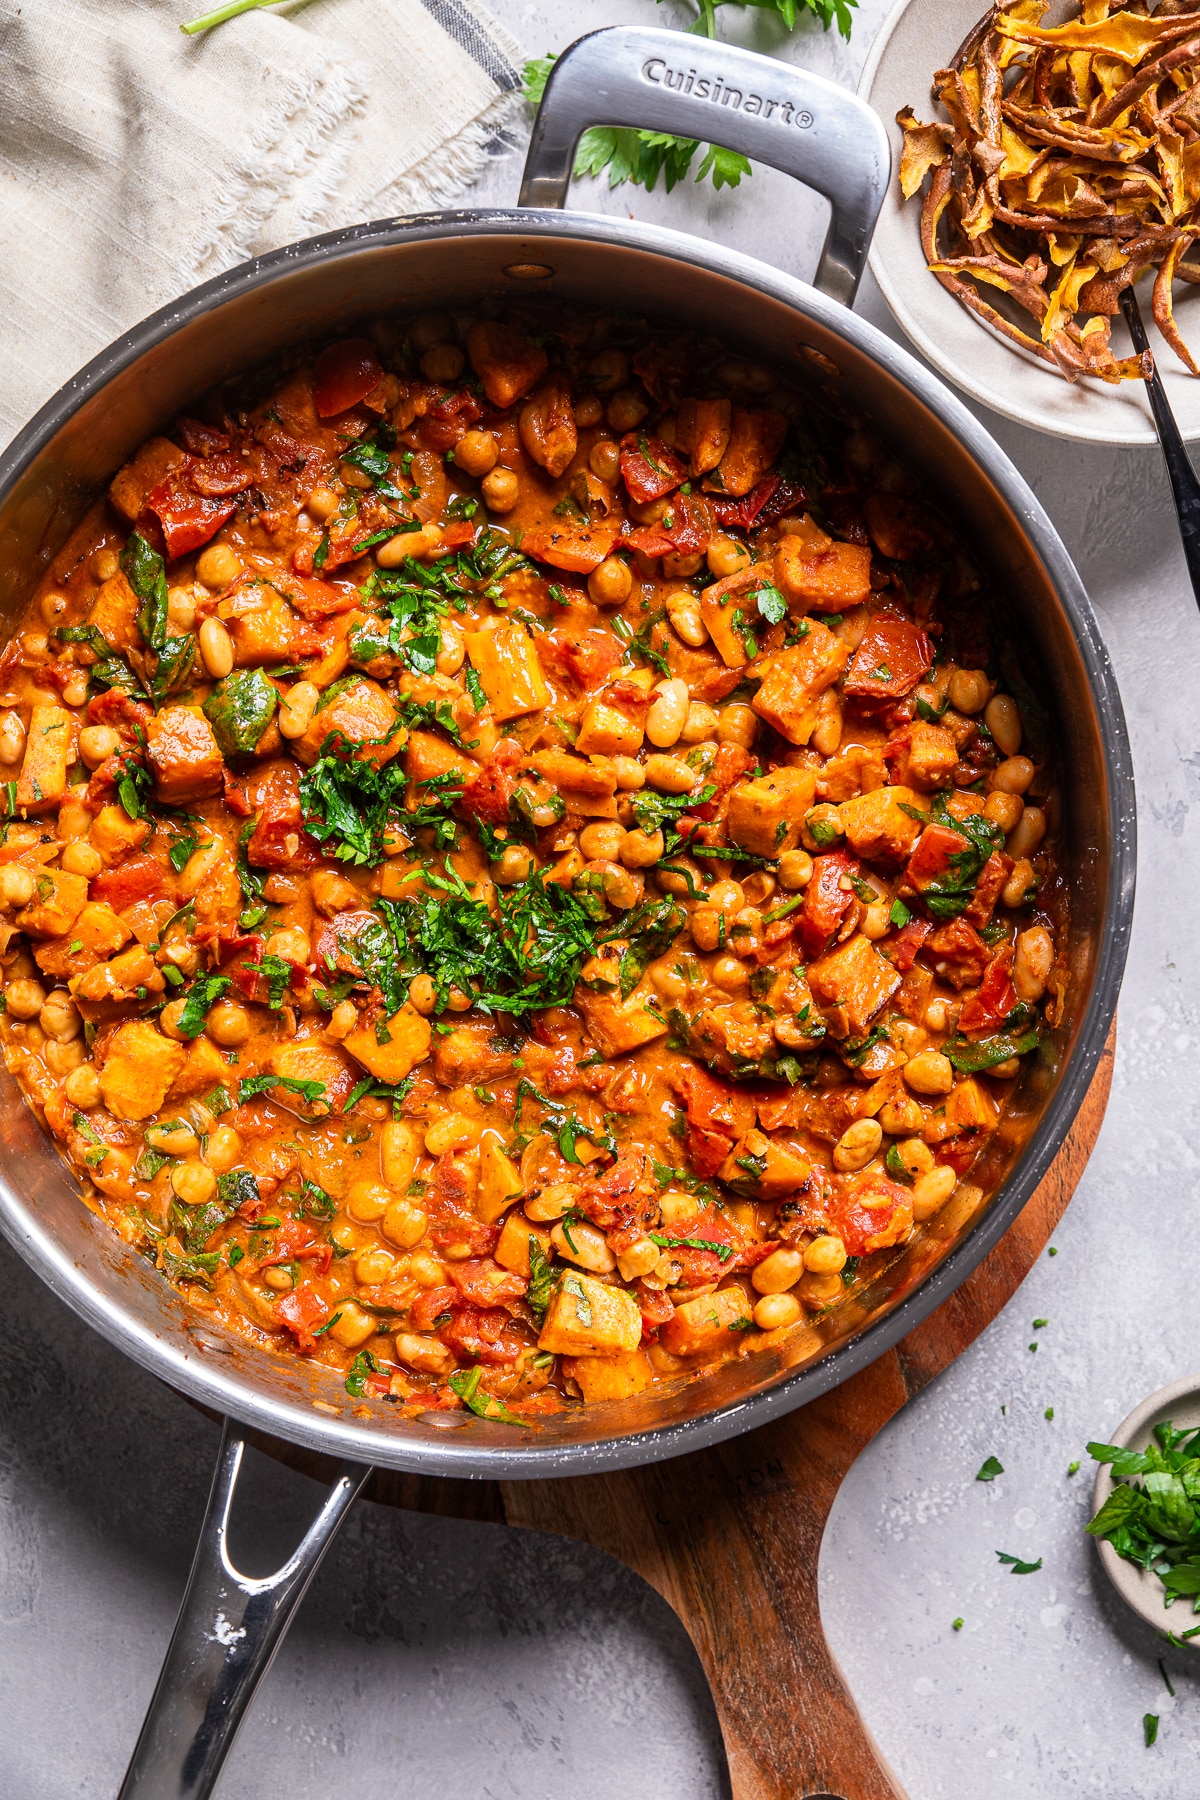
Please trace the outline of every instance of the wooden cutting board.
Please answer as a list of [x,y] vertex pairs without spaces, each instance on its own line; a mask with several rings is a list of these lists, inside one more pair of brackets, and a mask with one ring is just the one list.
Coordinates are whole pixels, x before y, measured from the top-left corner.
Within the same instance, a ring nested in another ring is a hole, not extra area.
[[[825,1639],[819,1608],[818,1565],[822,1537],[837,1491],[857,1457],[891,1418],[972,1343],[1008,1302],[1046,1245],[1081,1176],[1102,1124],[1111,1083],[1115,1025],[1087,1096],[1058,1157],[1015,1223],[982,1264],[931,1316],[867,1369],[778,1421],[701,1452],[617,1473],[525,1482],[473,1482],[376,1472],[367,1497],[416,1511],[521,1527],[580,1539],[621,1560],[656,1589],[675,1610],[691,1637],[709,1680],[724,1736],[735,1800],[905,1800],[904,1792],[874,1743]],[[251,1433],[251,1442],[304,1472],[325,1477],[334,1466],[295,1447]]]

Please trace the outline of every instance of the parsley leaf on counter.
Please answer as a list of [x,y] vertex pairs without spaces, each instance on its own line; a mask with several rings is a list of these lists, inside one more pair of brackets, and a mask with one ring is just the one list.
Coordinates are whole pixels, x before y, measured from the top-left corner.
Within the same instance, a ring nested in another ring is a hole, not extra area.
[[1156,1742],[1159,1724],[1159,1716],[1147,1712],[1143,1717],[1143,1729],[1145,1746],[1150,1747]]
[[994,1455],[990,1455],[984,1462],[975,1479],[981,1482],[990,1482],[1005,1471],[1003,1466]]
[[1001,1563],[1009,1566],[1012,1575],[1026,1575],[1039,1571],[1043,1565],[1043,1559],[1039,1558],[1036,1562],[1027,1562],[1007,1553],[996,1551],[998,1558]]

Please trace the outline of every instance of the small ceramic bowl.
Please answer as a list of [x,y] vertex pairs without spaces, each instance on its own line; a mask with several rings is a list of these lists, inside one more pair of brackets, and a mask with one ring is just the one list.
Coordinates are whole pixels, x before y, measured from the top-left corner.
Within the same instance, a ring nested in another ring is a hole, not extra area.
[[[895,122],[897,111],[909,104],[922,121],[944,116],[930,94],[933,72],[946,66],[986,10],[986,0],[900,0],[874,41],[858,90],[883,120],[893,149],[893,173],[871,247],[870,267],[899,325],[931,364],[966,394],[1021,424],[1065,438],[1116,445],[1154,445],[1156,439],[1143,383],[1133,379],[1112,385],[1090,378],[1071,384],[1031,354],[991,330],[946,291],[927,269],[919,238],[920,196],[904,203],[896,180],[903,135]],[[1148,282],[1139,287],[1143,316],[1177,422],[1186,441],[1200,439],[1200,378],[1189,375],[1160,337],[1151,319]],[[1176,317],[1185,340],[1200,347],[1200,288],[1176,284]],[[1117,356],[1131,353],[1124,323],[1119,317],[1113,323],[1112,344]]]
[[[1120,1557],[1109,1541],[1097,1540],[1096,1545],[1103,1567],[1119,1594],[1141,1618],[1159,1632],[1172,1631],[1177,1637],[1200,1622],[1187,1599],[1179,1599],[1169,1608],[1164,1605],[1164,1589],[1157,1576]],[[1200,1427],[1200,1376],[1193,1376],[1158,1390],[1133,1411],[1112,1434],[1110,1441],[1119,1447],[1145,1450],[1152,1440],[1155,1427],[1169,1420],[1176,1428]],[[1114,1482],[1109,1465],[1100,1464],[1093,1491],[1093,1513],[1101,1507],[1113,1490]],[[1186,1649],[1200,1651],[1200,1637],[1183,1640]]]

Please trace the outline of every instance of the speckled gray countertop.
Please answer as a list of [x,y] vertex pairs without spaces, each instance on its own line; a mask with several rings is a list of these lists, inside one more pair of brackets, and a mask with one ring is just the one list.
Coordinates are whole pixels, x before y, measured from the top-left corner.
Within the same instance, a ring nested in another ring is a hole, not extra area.
[[[1191,1800],[1200,1790],[1199,1653],[1165,1652],[1173,1700],[1155,1663],[1165,1646],[1117,1607],[1082,1531],[1090,1483],[1066,1468],[1151,1390],[1200,1366],[1192,1255],[1196,1246],[1200,965],[1193,922],[1200,897],[1199,629],[1157,453],[1075,448],[986,419],[1033,484],[1081,567],[1116,667],[1131,726],[1140,802],[1140,889],[1107,1124],[1055,1244],[986,1336],[876,1440],[843,1487],[821,1555],[822,1603],[831,1640],[870,1727],[914,1800],[1100,1795],[1109,1800]],[[350,1791],[407,1800],[713,1800],[729,1792],[713,1705],[684,1632],[657,1596],[599,1554],[552,1539],[407,1515],[361,1504],[330,1554],[233,1751],[220,1791],[231,1800],[321,1800]],[[14,1800],[113,1795],[133,1744],[186,1577],[216,1449],[216,1430],[79,1325],[4,1248],[0,1252],[0,1796]],[[675,222],[806,274],[814,265],[823,209],[780,177],[761,172],[737,195],[588,190],[580,203]],[[531,55],[560,48],[583,28],[618,22],[684,23],[688,8],[643,0],[491,0]],[[851,46],[808,28],[786,43],[766,19],[721,16],[723,31],[853,84],[886,0],[862,0]],[[317,1489],[254,1457],[245,1562],[295,1541]],[[471,202],[511,202],[519,164],[499,155]],[[1014,1579],[996,1563],[997,1548],[1044,1562],[1038,1574]],[[890,320],[868,283],[859,308],[887,331]],[[989,1453],[1006,1469],[990,1486],[973,1479]],[[1142,1747],[1144,1712],[1161,1715],[1158,1745]]]

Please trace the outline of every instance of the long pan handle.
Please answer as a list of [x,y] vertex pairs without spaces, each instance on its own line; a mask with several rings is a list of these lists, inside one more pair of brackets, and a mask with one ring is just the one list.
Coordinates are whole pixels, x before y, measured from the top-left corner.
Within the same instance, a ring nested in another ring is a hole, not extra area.
[[[1148,397],[1176,508],[1185,560],[1196,600],[1200,606],[1200,483],[1169,403],[1164,385],[1151,356],[1145,378]],[[1136,352],[1145,359],[1149,345],[1136,295],[1131,285],[1120,293],[1120,303]]]
[[591,125],[646,128],[719,144],[783,171],[823,194],[832,203],[831,225],[814,281],[819,290],[848,306],[853,300],[890,175],[890,147],[880,118],[857,96],[822,78],[788,64],[722,43],[655,28],[615,27],[594,32],[576,41],[555,61],[534,126],[518,202],[521,206],[561,208],[565,203],[579,137]]
[[170,1646],[118,1800],[207,1800],[247,1709],[320,1562],[372,1470],[357,1464],[343,1464],[314,1522],[293,1555],[274,1574],[257,1580],[239,1573],[230,1559],[228,1540],[230,1516],[246,1442],[226,1420],[207,1509],[193,1565]]

